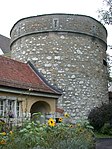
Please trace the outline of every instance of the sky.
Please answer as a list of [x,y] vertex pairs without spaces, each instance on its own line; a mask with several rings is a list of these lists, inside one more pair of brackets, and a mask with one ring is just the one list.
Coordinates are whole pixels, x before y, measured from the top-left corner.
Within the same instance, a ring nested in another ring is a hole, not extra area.
[[[10,37],[10,31],[14,24],[19,20],[26,17],[39,15],[43,14],[56,13],[62,13],[77,14],[81,14],[85,15],[90,16],[98,20],[98,15],[97,10],[103,6],[102,3],[103,0],[1,0],[0,5],[1,6],[0,9],[0,34],[1,34],[7,37]],[[112,25],[110,26],[106,26],[108,32],[108,44],[111,44],[112,29]]]

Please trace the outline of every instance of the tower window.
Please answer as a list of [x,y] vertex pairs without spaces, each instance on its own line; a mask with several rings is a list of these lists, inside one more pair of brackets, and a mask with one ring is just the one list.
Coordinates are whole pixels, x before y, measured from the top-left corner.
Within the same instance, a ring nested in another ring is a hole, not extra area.
[[106,66],[107,66],[107,62],[104,58],[103,60],[103,64]]
[[59,19],[58,18],[54,18],[53,21],[53,28],[57,29],[59,26]]

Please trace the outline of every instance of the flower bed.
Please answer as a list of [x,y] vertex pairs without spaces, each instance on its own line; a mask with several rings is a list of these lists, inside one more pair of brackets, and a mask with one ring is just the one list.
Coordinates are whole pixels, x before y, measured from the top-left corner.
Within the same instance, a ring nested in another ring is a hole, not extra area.
[[33,121],[29,121],[25,123],[22,127],[18,128],[13,128],[13,131],[7,132],[2,132],[0,135],[0,149],[44,149],[93,149],[94,147],[94,135],[92,129],[92,128],[87,121],[84,121],[76,122],[75,125],[68,123],[70,124],[63,123],[63,118],[60,117],[58,121],[60,122],[57,124],[56,124],[54,119],[52,118],[50,118],[46,124],[42,124],[38,121],[37,123]]

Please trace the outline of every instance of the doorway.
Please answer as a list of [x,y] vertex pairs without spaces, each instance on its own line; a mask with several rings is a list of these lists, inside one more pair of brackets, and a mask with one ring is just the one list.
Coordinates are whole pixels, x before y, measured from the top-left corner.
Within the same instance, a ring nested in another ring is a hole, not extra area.
[[31,115],[34,113],[38,113],[39,112],[43,114],[48,113],[51,111],[50,105],[46,102],[44,101],[37,101],[39,102],[35,102],[31,107],[30,111]]

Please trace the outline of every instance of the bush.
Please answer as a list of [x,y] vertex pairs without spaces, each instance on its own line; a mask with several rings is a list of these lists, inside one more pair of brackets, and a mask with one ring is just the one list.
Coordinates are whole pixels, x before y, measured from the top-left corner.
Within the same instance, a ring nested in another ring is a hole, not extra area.
[[95,128],[93,129],[97,131],[101,129],[105,122],[104,121],[104,115],[103,117],[104,114],[100,108],[94,108],[89,114],[88,119],[90,123],[90,125],[91,125]]
[[108,122],[111,123],[112,119],[112,103],[107,103],[109,104],[103,104],[99,107],[97,107],[91,110],[91,112],[89,114],[88,119],[90,123],[90,125],[92,125],[96,131],[100,131],[100,130],[104,125],[104,124]]
[[105,123],[103,127],[102,127],[100,132],[103,134],[108,135],[112,135],[112,128],[109,123]]

